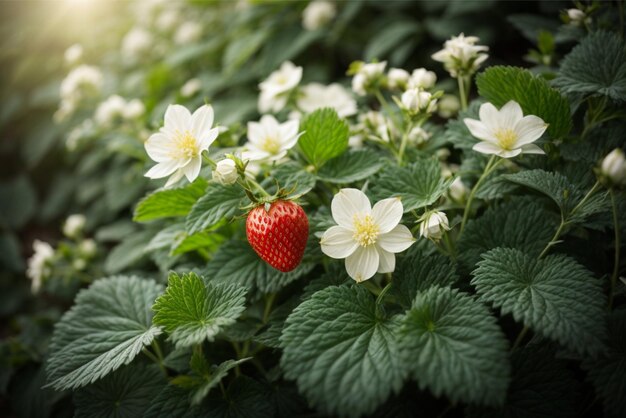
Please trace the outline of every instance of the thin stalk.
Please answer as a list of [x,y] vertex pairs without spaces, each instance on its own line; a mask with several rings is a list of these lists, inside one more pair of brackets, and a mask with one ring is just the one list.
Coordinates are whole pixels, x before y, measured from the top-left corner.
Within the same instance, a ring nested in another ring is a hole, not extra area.
[[457,79],[459,92],[459,96],[461,104],[461,110],[463,111],[467,110],[468,106],[467,89],[466,91],[465,81],[466,81],[464,76],[458,76]]
[[567,224],[563,217],[563,214],[561,214],[561,221],[559,226],[557,230],[549,242],[540,254],[539,257],[540,259],[544,257],[551,247],[557,243],[561,233],[562,233],[564,229]]
[[459,239],[463,231],[466,223],[471,209],[471,205],[473,201],[474,197],[482,183],[487,177],[497,166],[503,159],[496,161],[496,157],[497,156],[493,155],[488,162],[483,173],[474,186],[471,191],[465,206],[464,211],[463,217],[459,233]]
[[511,351],[513,351],[517,348],[518,348],[521,343],[529,330],[530,329],[526,326],[525,325],[518,335],[512,347]]
[[615,243],[614,266],[610,281],[609,301],[608,305],[608,309],[611,310],[613,305],[614,295],[618,274],[619,270],[620,258],[620,235],[617,211],[617,206],[616,201],[613,190],[610,190],[610,195],[612,208],[613,222],[615,237]]
[[265,325],[268,321],[273,303],[276,297],[276,293],[271,293],[267,295],[265,302],[265,304],[263,316],[263,322]]
[[407,144],[410,133],[413,128],[414,124],[412,121],[408,121],[407,127],[403,135],[397,157],[397,161],[399,165],[402,165],[404,154]]
[[384,298],[384,297],[391,287],[393,282],[389,281],[386,286],[385,286],[377,297],[376,302],[376,304],[377,306],[381,304]]

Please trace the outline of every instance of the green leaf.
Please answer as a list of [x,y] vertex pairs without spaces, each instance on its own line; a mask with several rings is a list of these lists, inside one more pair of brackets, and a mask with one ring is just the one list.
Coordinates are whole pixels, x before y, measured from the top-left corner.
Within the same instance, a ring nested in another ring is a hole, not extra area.
[[0,224],[8,227],[12,229],[18,229],[24,226],[32,217],[35,214],[37,206],[37,195],[32,183],[28,177],[22,175],[10,181],[4,181],[0,183]]
[[269,193],[273,193],[275,190],[275,180],[278,181],[280,188],[290,191],[295,195],[304,195],[314,188],[316,183],[316,176],[305,170],[300,164],[294,163],[285,163],[277,166],[271,173],[271,177],[267,178],[263,183],[263,185]]
[[211,367],[208,375],[200,385],[193,392],[190,399],[192,405],[197,405],[206,397],[210,390],[217,386],[228,374],[229,371],[244,362],[249,360],[251,358],[246,358],[238,360],[228,360],[216,366]]
[[284,349],[281,364],[286,378],[296,380],[299,388],[309,401],[324,413],[357,416],[373,412],[393,391],[397,392],[401,387],[405,372],[399,363],[399,353],[397,343],[398,321],[381,312],[376,306],[374,297],[361,286],[339,287],[331,286],[316,293],[296,308],[286,321],[281,340]]
[[154,398],[148,409],[143,416],[143,418],[201,418],[204,416],[200,408],[196,406],[191,406],[189,399],[189,391],[172,385],[168,385],[162,389],[160,393]]
[[503,403],[510,378],[510,366],[508,358],[508,342],[498,325],[495,318],[486,307],[470,296],[449,288],[432,287],[416,296],[411,308],[402,319],[400,346],[402,355],[403,365],[412,375],[421,389],[428,388],[437,397],[445,395],[454,402],[460,401],[479,404],[498,405]]
[[193,234],[201,231],[215,224],[221,220],[235,215],[241,205],[241,201],[245,196],[242,188],[235,185],[229,186],[214,183],[208,188],[205,195],[200,198],[193,206],[186,219],[186,229],[189,234]]
[[561,89],[565,94],[582,94],[590,96],[603,95],[617,101],[626,101],[626,49],[623,42],[617,34],[600,30],[587,36],[562,60],[560,70],[553,84]]
[[584,361],[582,365],[583,369],[588,372],[588,378],[595,388],[597,394],[603,401],[606,416],[611,416],[620,417],[626,416],[626,398],[623,393],[626,387],[626,310],[622,309],[614,312],[608,317],[608,350],[601,356],[595,359],[589,358]]
[[232,283],[237,283],[252,289],[258,289],[264,293],[276,292],[288,284],[300,278],[311,271],[316,263],[305,259],[294,271],[283,273],[267,264],[256,254],[247,241],[234,238],[222,245],[208,264],[202,275],[213,281]]
[[376,174],[384,166],[384,161],[377,152],[369,149],[346,152],[340,156],[329,161],[325,166],[321,168],[317,174],[321,180],[332,183],[345,184],[363,180]]
[[149,231],[141,231],[141,232],[129,235],[118,245],[111,250],[108,255],[104,265],[105,271],[110,274],[116,274],[141,261],[145,254],[146,248],[146,244],[149,242],[153,232]]
[[493,66],[476,77],[479,94],[499,108],[511,100],[518,102],[522,108],[525,115],[537,115],[549,124],[548,133],[553,139],[562,138],[570,132],[572,125],[569,103],[557,90],[549,86],[545,79],[535,76],[529,71],[521,68],[504,66]]
[[141,417],[151,404],[154,398],[166,384],[164,377],[156,366],[131,365],[118,370],[95,383],[80,390],[74,395],[74,401],[76,408],[74,418],[132,418]]
[[221,329],[234,323],[245,309],[245,289],[234,285],[218,284],[210,282],[206,283],[195,273],[184,274],[180,276],[173,272],[169,274],[167,291],[155,301],[153,308],[155,312],[154,323],[162,327],[179,348],[199,344],[206,340],[212,341]]
[[241,34],[235,37],[228,45],[222,56],[222,65],[224,73],[228,74],[232,74],[250,59],[261,47],[263,43],[267,38],[270,33],[267,29],[253,31],[247,34]]
[[410,164],[406,167],[400,167],[396,165],[388,165],[380,172],[378,177],[372,185],[372,190],[375,200],[379,200],[391,197],[401,197],[405,212],[425,207],[434,203],[446,192],[453,179],[446,180],[442,177],[440,164],[438,160],[434,158],[420,159]]
[[482,255],[483,260],[478,263],[478,267],[473,273],[474,277],[471,281],[483,301],[490,302],[504,314],[512,314],[515,320],[524,324],[543,336],[556,341],[581,354],[596,354],[603,349],[602,340],[605,334],[604,318],[606,301],[600,281],[592,276],[585,268],[572,259],[563,255],[551,255],[540,260],[517,249],[505,248],[496,248]]
[[306,159],[318,169],[324,165],[330,159],[340,156],[348,147],[349,128],[345,120],[340,118],[335,110],[330,108],[323,108],[315,111],[304,118],[301,124],[300,130],[304,132],[298,142],[299,147]]
[[219,391],[213,391],[202,405],[202,411],[205,417],[218,418],[242,418],[271,417],[275,416],[275,409],[269,398],[269,391],[266,386],[246,376],[239,376],[229,385],[224,396]]
[[137,222],[146,222],[161,218],[186,216],[198,199],[203,196],[207,185],[207,181],[200,177],[191,184],[179,188],[159,190],[148,195],[140,201],[135,209],[133,220]]
[[516,197],[508,201],[488,208],[480,218],[470,220],[467,224],[464,232],[458,244],[458,251],[459,259],[466,271],[471,271],[479,260],[481,254],[493,248],[502,247],[517,248],[529,254],[539,255],[546,245],[551,239],[557,227],[557,217],[545,209],[541,203],[530,197]]
[[397,47],[401,46],[404,40],[415,34],[420,28],[418,21],[400,21],[396,20],[372,37],[370,41],[365,48],[364,55],[366,61],[371,61],[375,59],[383,59],[387,57],[389,52],[393,52]]
[[161,332],[160,328],[152,326],[152,312],[150,307],[163,288],[152,280],[141,279],[137,277],[118,276],[95,281],[88,289],[80,291],[73,306],[56,325],[50,345],[50,356],[47,368],[49,385],[58,390],[75,389],[96,381],[122,366],[129,363]]

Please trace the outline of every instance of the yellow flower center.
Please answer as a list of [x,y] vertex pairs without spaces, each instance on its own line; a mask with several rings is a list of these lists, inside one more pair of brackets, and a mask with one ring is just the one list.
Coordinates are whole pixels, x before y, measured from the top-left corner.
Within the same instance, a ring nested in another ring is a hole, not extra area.
[[262,144],[262,149],[267,152],[271,154],[277,154],[279,153],[281,149],[281,145],[280,141],[276,138],[272,136],[267,136],[264,140]]
[[183,159],[192,158],[199,155],[199,151],[198,142],[195,138],[190,131],[187,130],[183,132],[176,131],[173,141],[174,142],[174,146],[171,152],[171,156],[176,159]]
[[287,84],[288,80],[288,79],[286,76],[282,75],[278,75],[276,79],[277,84],[282,85],[283,85]]
[[517,141],[518,137],[517,133],[511,129],[508,128],[504,129],[500,129],[494,133],[501,148],[505,150],[511,150]]
[[353,239],[360,245],[364,247],[375,244],[377,240],[380,230],[379,226],[375,223],[370,215],[366,215],[362,217],[355,215],[353,219],[353,223],[354,229]]

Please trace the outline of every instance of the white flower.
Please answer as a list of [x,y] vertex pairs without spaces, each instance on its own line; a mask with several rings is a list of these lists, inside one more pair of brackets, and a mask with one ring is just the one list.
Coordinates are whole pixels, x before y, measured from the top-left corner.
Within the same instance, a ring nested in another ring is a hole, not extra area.
[[586,15],[582,10],[572,8],[567,10],[567,15],[569,19],[569,23],[573,26],[579,26],[585,21]]
[[225,185],[229,185],[235,183],[239,177],[236,165],[236,163],[231,159],[226,158],[218,162],[215,169],[212,173],[213,179],[218,183]]
[[243,153],[243,158],[254,161],[273,161],[281,159],[286,155],[288,150],[295,146],[299,138],[302,133],[298,134],[299,121],[295,120],[290,120],[281,124],[271,115],[264,115],[259,122],[248,122],[248,142],[243,146],[248,150]]
[[465,37],[462,32],[459,36],[453,37],[444,43],[444,48],[432,55],[432,59],[443,63],[446,70],[450,73],[452,77],[455,77],[473,74],[489,56],[484,52],[489,50],[487,46],[475,45],[480,39],[474,36]]
[[138,99],[134,99],[128,102],[127,102],[126,106],[124,110],[124,117],[130,120],[137,119],[142,116],[145,112],[145,107],[142,101]]
[[61,83],[60,94],[63,101],[68,103],[68,106],[74,105],[86,96],[97,93],[101,90],[103,82],[103,77],[102,73],[97,67],[86,65],[82,65],[72,70]]
[[362,149],[364,145],[364,139],[363,135],[357,134],[355,135],[351,135],[349,138],[348,142],[348,146],[352,149]]
[[382,200],[376,203],[373,208],[367,196],[359,190],[348,188],[339,191],[334,197],[331,204],[332,217],[338,225],[330,228],[324,233],[320,243],[322,251],[331,258],[344,259],[347,272],[351,278],[358,282],[370,279],[376,272],[383,273],[393,272],[395,268],[395,254],[404,251],[412,245],[415,240],[406,226],[399,224],[403,214],[403,206],[399,198],[391,198]]
[[193,78],[189,80],[182,86],[182,87],[180,91],[182,96],[185,97],[190,97],[195,95],[200,90],[202,86],[202,81],[197,78]]
[[81,271],[85,269],[87,265],[87,261],[81,258],[78,258],[73,261],[72,264],[73,269],[77,271]]
[[457,202],[464,202],[465,198],[469,191],[468,187],[462,182],[461,177],[456,177],[452,183],[451,183],[449,188],[448,193],[451,199]]
[[65,61],[68,65],[72,66],[79,62],[83,54],[83,47],[79,44],[74,44],[65,51],[64,56]]
[[435,241],[440,240],[443,236],[443,232],[450,229],[447,217],[444,212],[437,211],[427,212],[421,219],[420,230],[420,236]]
[[202,34],[202,26],[200,23],[193,21],[187,21],[180,26],[176,32],[174,38],[175,43],[181,45],[189,44],[199,40]]
[[272,112],[278,112],[284,108],[287,102],[289,92],[295,88],[301,82],[303,67],[297,67],[291,62],[287,61],[282,64],[279,70],[274,71],[267,79],[259,84],[261,92],[259,97],[258,108],[261,113]]
[[420,145],[426,142],[431,138],[432,134],[428,132],[422,128],[418,126],[412,128],[408,135],[409,142],[418,145]]
[[316,0],[311,2],[310,2],[303,12],[302,20],[302,24],[305,29],[310,31],[318,29],[324,26],[334,18],[336,14],[336,7],[331,1]]
[[44,278],[50,274],[50,268],[48,264],[54,256],[54,249],[47,243],[36,239],[33,244],[34,253],[28,261],[27,276],[32,280],[31,289],[33,293],[37,293],[40,289]]
[[138,59],[143,54],[149,52],[154,45],[154,40],[150,32],[141,28],[137,27],[132,29],[125,36],[122,42],[122,54],[132,60]]
[[68,217],[65,222],[62,230],[64,235],[69,238],[75,238],[82,233],[84,227],[86,222],[86,217],[81,214],[73,214]]
[[464,122],[473,136],[482,141],[473,146],[473,150],[486,154],[494,154],[504,158],[511,158],[522,153],[531,154],[546,154],[543,150],[533,143],[542,136],[548,126],[541,118],[533,115],[524,116],[520,105],[514,101],[509,101],[499,111],[490,103],[483,103],[479,110],[480,120],[465,118]]
[[83,255],[87,257],[93,257],[96,253],[97,247],[95,241],[92,239],[84,239],[79,245],[79,252]]
[[626,185],[626,160],[624,152],[620,149],[616,148],[607,155],[603,160],[601,166],[601,173],[605,176],[614,184],[619,185]]
[[409,83],[410,75],[406,70],[397,68],[390,68],[387,75],[388,83],[387,83],[389,88],[392,89],[402,90],[402,89],[406,88],[408,81]]
[[408,88],[430,89],[434,86],[437,80],[436,74],[434,72],[426,70],[425,68],[418,68],[413,71],[408,81]]
[[298,98],[297,103],[298,107],[306,113],[310,113],[320,108],[329,107],[335,109],[341,118],[351,116],[357,113],[357,106],[356,102],[346,89],[339,84],[335,83],[325,86],[319,83],[310,83],[301,89],[302,96]]
[[352,88],[355,93],[361,96],[366,95],[368,89],[379,81],[383,74],[387,63],[384,61],[379,63],[363,63],[352,79]]
[[404,92],[401,97],[401,102],[404,109],[410,113],[415,114],[423,112],[428,113],[433,113],[436,109],[437,99],[433,99],[431,93],[416,88],[412,88]]
[[165,122],[159,133],[152,134],[145,143],[145,148],[150,158],[158,163],[147,172],[144,176],[155,179],[170,176],[165,186],[165,188],[179,181],[184,175],[191,183],[197,178],[201,168],[202,158],[202,152],[207,151],[209,147],[217,137],[219,132],[218,128],[212,128],[214,113],[211,105],[204,105],[196,110],[193,115],[184,107],[180,105],[169,105],[165,113]]
[[120,119],[129,120],[137,119],[144,114],[145,108],[141,100],[135,99],[128,102],[125,99],[118,95],[112,95],[98,106],[95,113],[94,118],[98,125],[105,127],[112,125],[115,121]]

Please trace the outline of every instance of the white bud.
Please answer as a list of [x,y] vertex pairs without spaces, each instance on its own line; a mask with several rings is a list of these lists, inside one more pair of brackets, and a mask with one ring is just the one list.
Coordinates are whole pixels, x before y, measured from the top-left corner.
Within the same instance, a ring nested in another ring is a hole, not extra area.
[[365,87],[367,79],[367,78],[364,74],[358,73],[353,77],[352,82],[352,89],[357,95],[364,96],[366,95],[366,91]]
[[434,86],[437,80],[436,74],[434,72],[426,70],[425,68],[414,69],[408,81],[408,88],[414,88],[429,89]]
[[404,89],[409,81],[410,75],[406,70],[397,68],[390,68],[387,75],[388,81],[388,87],[391,89]]
[[64,54],[64,58],[66,63],[71,66],[79,62],[82,57],[83,53],[83,47],[79,44],[74,44],[67,49]]
[[328,1],[317,0],[312,2],[304,9],[302,19],[302,24],[305,29],[310,31],[318,29],[323,27],[335,17],[336,13],[336,7],[332,2]]
[[87,263],[85,259],[79,258],[80,259],[75,259],[72,263],[73,268],[77,271],[81,271],[85,269],[87,265]]
[[443,118],[449,118],[455,115],[460,109],[460,102],[457,96],[453,95],[445,94],[438,101],[438,115]]
[[620,149],[616,148],[607,155],[602,162],[601,169],[602,174],[608,178],[614,185],[626,185],[626,160],[624,152]]
[[216,167],[213,173],[213,179],[217,182],[224,185],[228,185],[232,184],[236,182],[238,178],[238,174],[235,162],[230,159],[225,159],[218,162]]
[[422,217],[422,221],[420,225],[420,236],[425,238],[430,239],[435,241],[441,239],[444,231],[448,231],[450,229],[447,217],[444,212],[437,211],[433,211],[426,214]]
[[84,239],[79,245],[79,252],[83,255],[87,257],[93,257],[96,253],[97,247],[95,241],[92,239]]
[[125,109],[125,113],[124,117],[127,119],[137,119],[142,116],[145,112],[145,107],[142,101],[138,99],[134,99],[126,104]]
[[86,223],[86,219],[84,215],[80,214],[73,214],[68,217],[65,222],[62,230],[64,235],[69,238],[76,238],[82,231]]
[[413,88],[408,90],[401,95],[401,102],[405,110],[411,113],[418,113],[422,112],[431,113],[436,109],[436,99],[432,99],[432,95],[428,92],[418,90],[420,89]]
[[182,86],[182,87],[180,91],[182,96],[185,97],[190,97],[195,95],[200,90],[202,86],[202,82],[198,79],[197,78],[193,78],[189,80]]
[[449,188],[448,193],[451,199],[457,202],[463,202],[468,192],[469,191],[467,187],[462,181],[460,177],[456,177],[454,181],[451,184]]
[[570,20],[570,23],[575,26],[579,26],[584,20],[586,16],[584,12],[578,9],[571,8],[573,9],[567,9],[567,14]]

